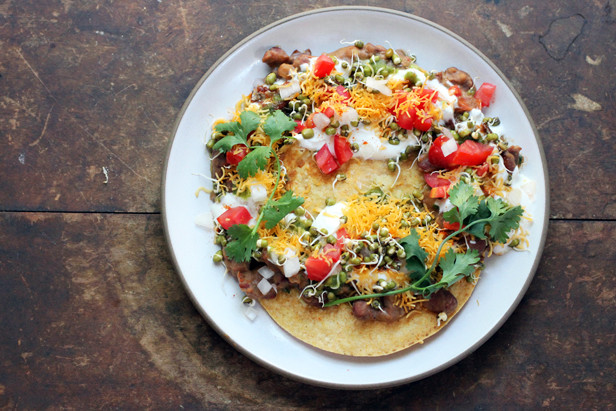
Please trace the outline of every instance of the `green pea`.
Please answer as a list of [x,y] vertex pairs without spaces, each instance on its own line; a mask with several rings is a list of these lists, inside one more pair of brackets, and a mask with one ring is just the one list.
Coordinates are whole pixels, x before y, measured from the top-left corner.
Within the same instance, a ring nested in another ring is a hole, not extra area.
[[326,242],[333,245],[334,244],[336,244],[337,240],[336,236],[332,235],[330,235],[326,238]]
[[517,247],[520,243],[520,240],[518,239],[513,239],[509,244],[508,243],[509,247],[513,248]]
[[275,73],[272,72],[267,75],[265,80],[268,85],[273,85],[276,80],[277,77]]
[[495,133],[488,133],[486,136],[486,140],[492,142],[498,140],[498,135]]
[[371,227],[372,227],[373,230],[377,230],[380,226],[381,225],[377,222],[373,222]]
[[340,125],[339,121],[332,118],[332,120],[330,122],[330,126],[336,128],[338,128]]
[[348,217],[343,215],[343,216],[340,217],[340,222],[343,224],[347,223],[348,219]]
[[400,144],[400,140],[396,137],[390,137],[388,140],[389,144],[394,145],[398,145]]
[[422,200],[423,198],[423,194],[422,192],[418,190],[414,190],[412,194],[414,198],[419,199],[417,200]]
[[394,55],[392,59],[393,64],[396,65],[400,65],[401,63],[401,59],[398,55]]
[[332,126],[325,128],[325,133],[330,136],[336,134],[337,129],[334,127],[330,127]]
[[406,252],[402,249],[397,249],[396,256],[402,259],[404,259],[406,256]]
[[297,112],[292,115],[292,116],[294,120],[300,120],[304,117],[303,116],[301,113]]
[[417,81],[417,75],[416,73],[412,71],[409,71],[405,73],[405,80],[409,81],[411,84],[415,84]]
[[337,174],[336,179],[339,181],[345,181],[347,177],[346,174],[340,173],[341,174]]
[[336,200],[332,198],[328,198],[325,200],[326,206],[332,206],[332,205],[336,204]]
[[222,261],[223,259],[222,251],[220,250],[218,250],[213,256],[213,261],[216,263],[218,263]]
[[206,148],[211,151],[211,149],[212,151],[214,146],[216,142],[216,141],[212,139],[210,139],[206,144]]
[[352,265],[357,265],[361,264],[362,260],[360,257],[354,257],[350,259],[349,260],[349,264]]
[[399,125],[395,122],[391,122],[389,126],[391,130],[396,131],[400,129]]
[[379,236],[381,237],[385,237],[389,235],[389,230],[385,227],[384,227],[379,230]]
[[344,81],[344,76],[340,75],[341,74],[336,74],[334,77],[336,82],[340,84],[342,84]]
[[394,50],[391,48],[390,48],[386,50],[385,54],[386,58],[390,59],[392,58],[394,54]]
[[396,166],[397,166],[396,162],[394,160],[390,160],[388,163],[387,168],[388,166],[388,170],[392,172],[396,170]]
[[294,213],[299,217],[304,216],[305,214],[305,209],[303,207],[299,207],[295,209]]
[[270,91],[274,91],[279,89],[279,85],[275,84],[271,85],[270,84],[269,89]]
[[421,222],[420,218],[416,217],[413,217],[410,222],[413,227],[417,226],[421,224]]
[[356,127],[359,125],[359,121],[358,120],[354,120],[350,122],[351,126]]
[[374,75],[374,71],[370,65],[363,65],[363,70],[364,76],[369,77],[373,75]]
[[410,225],[408,221],[406,220],[402,220],[401,223],[401,227],[404,228],[408,228]]
[[310,128],[304,128],[301,133],[303,138],[306,139],[310,139],[314,137],[314,130]]
[[360,147],[358,143],[352,143],[351,146],[351,150],[354,152],[358,152]]
[[356,40],[354,43],[355,47],[360,48],[360,49],[364,47],[364,42],[360,40]]

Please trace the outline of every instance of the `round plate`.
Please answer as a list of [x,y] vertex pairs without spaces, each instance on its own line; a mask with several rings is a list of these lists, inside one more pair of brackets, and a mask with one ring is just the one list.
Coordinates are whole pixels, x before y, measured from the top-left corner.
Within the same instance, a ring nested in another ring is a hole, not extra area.
[[[362,7],[340,7],[317,10],[289,17],[266,27],[243,40],[228,52],[204,75],[190,95],[180,113],[167,156],[163,180],[163,216],[167,239],[177,269],[195,305],[214,328],[236,348],[257,362],[290,377],[321,386],[358,389],[391,386],[423,378],[456,363],[481,345],[499,328],[516,307],[530,283],[537,266],[547,232],[548,184],[544,156],[536,130],[520,98],[500,71],[475,48],[455,34],[427,20],[391,10]],[[376,358],[359,358],[330,354],[302,343],[277,326],[263,310],[257,306],[257,317],[252,321],[245,316],[241,293],[234,279],[224,275],[224,267],[211,261],[218,247],[213,244],[213,233],[195,225],[195,217],[208,211],[211,203],[208,195],[194,196],[200,186],[212,187],[210,182],[198,174],[210,176],[210,160],[204,148],[204,140],[216,118],[229,118],[230,110],[242,96],[251,92],[255,79],[263,78],[270,69],[260,61],[266,49],[276,45],[287,51],[310,49],[315,54],[334,50],[355,39],[409,50],[417,56],[419,65],[428,70],[442,70],[453,65],[471,74],[479,83],[490,82],[497,86],[497,100],[485,111],[487,116],[498,115],[507,131],[509,140],[522,147],[526,162],[522,172],[536,181],[537,191],[531,213],[534,221],[530,235],[530,250],[522,252],[511,252],[503,256],[489,259],[481,279],[468,303],[447,327],[421,344],[392,355]]]

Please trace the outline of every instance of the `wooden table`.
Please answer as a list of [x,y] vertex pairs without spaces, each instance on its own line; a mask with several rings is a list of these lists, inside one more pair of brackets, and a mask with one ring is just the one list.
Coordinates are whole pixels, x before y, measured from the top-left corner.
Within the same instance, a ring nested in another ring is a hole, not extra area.
[[551,211],[547,244],[533,283],[515,313],[486,344],[456,365],[422,381],[393,388],[359,392],[337,391],[304,385],[259,366],[235,350],[206,323],[191,304],[172,265],[163,234],[160,209],[161,175],[165,153],[179,109],[199,78],[228,49],[250,33],[282,17],[314,8],[347,4],[341,1],[288,2],[224,0],[5,0],[0,2],[0,314],[0,407],[10,409],[76,408],[113,408],[362,407],[465,408],[488,409],[549,408],[614,409],[616,290],[613,283],[616,263],[616,199],[615,134],[616,2],[612,0],[539,2],[524,0],[449,1],[439,0],[360,2],[405,11],[431,20],[461,35],[487,55],[513,82],[533,116],[546,150],[551,186]]

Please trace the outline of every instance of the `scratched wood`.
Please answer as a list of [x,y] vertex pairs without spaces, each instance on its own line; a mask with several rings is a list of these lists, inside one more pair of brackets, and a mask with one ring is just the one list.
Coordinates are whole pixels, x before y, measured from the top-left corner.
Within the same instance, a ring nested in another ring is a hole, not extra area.
[[[33,210],[158,212],[163,159],[173,125],[185,98],[207,68],[240,39],[278,18],[313,7],[340,4],[336,2],[318,2],[312,7],[298,1],[281,4],[266,1],[252,2],[248,8],[241,2],[186,0],[182,1],[56,2],[43,5],[37,0],[8,0],[0,8],[0,132],[7,142],[0,154],[0,203],[5,210]],[[461,2],[453,13],[451,3],[429,1],[384,3],[388,7],[404,10],[432,20],[463,36],[493,60],[518,89],[534,118],[544,143],[551,177],[552,216],[562,218],[616,218],[616,167],[612,157],[616,148],[612,134],[615,129],[613,68],[616,64],[614,2],[589,2],[561,1],[558,8],[526,1]]]
[[425,17],[464,37],[491,59],[510,79],[532,114],[545,148],[551,185],[551,221],[545,252],[533,283],[518,309],[493,338],[459,364],[420,382],[390,389],[350,392],[310,388],[263,368],[242,355],[215,333],[191,305],[171,264],[160,223],[160,182],[166,148],[182,104],[200,77],[228,49],[249,34],[277,19],[314,8],[341,5],[344,1],[190,0],[55,0],[0,0],[0,221],[0,408],[34,409],[55,408],[222,408],[389,407],[508,409],[548,408],[614,409],[616,372],[614,358],[615,289],[612,280],[616,258],[615,84],[613,70],[616,65],[616,4],[615,0],[536,2],[526,0],[418,1],[360,1],[355,4],[388,7]]
[[544,257],[528,293],[510,319],[485,345],[455,366],[428,379],[402,387],[357,393],[307,387],[259,366],[235,350],[212,330],[191,305],[172,267],[163,238],[161,220],[155,215],[5,213],[0,216],[0,243],[2,247],[0,304],[3,320],[0,329],[0,407],[38,409],[49,406],[81,409],[95,403],[99,408],[128,407],[184,408],[253,406],[298,407],[304,406],[391,407],[407,404],[426,409],[464,407],[511,409],[549,407],[553,408],[608,409],[614,407],[616,368],[613,358],[616,341],[613,325],[616,320],[616,288],[611,280],[616,259],[614,249],[605,246],[616,241],[616,222],[553,222]]

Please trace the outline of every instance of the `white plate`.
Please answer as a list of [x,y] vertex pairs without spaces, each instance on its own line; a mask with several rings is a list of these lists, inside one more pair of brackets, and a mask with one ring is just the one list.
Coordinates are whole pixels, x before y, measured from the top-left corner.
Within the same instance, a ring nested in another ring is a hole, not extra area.
[[[467,42],[444,28],[418,17],[386,9],[359,7],[342,7],[317,10],[283,19],[249,36],[224,55],[201,79],[182,108],[169,149],[163,179],[163,215],[167,238],[176,267],[195,305],[214,328],[236,348],[260,364],[293,378],[317,385],[340,388],[372,388],[396,385],[426,377],[455,363],[476,349],[496,331],[514,310],[529,285],[537,266],[547,232],[548,186],[544,155],[534,126],[520,98],[499,70],[484,56]],[[526,252],[512,252],[502,257],[490,259],[480,281],[468,303],[447,327],[423,344],[386,357],[370,359],[341,356],[320,351],[297,340],[278,327],[259,306],[256,320],[251,321],[243,314],[242,295],[233,278],[223,276],[221,265],[212,263],[212,257],[217,248],[213,243],[213,234],[196,226],[194,222],[196,216],[208,211],[211,203],[207,195],[194,196],[198,187],[212,185],[194,173],[209,175],[209,160],[204,148],[204,137],[215,119],[228,117],[228,112],[242,95],[251,91],[254,80],[265,76],[269,69],[260,60],[267,49],[276,44],[287,51],[310,48],[315,55],[339,48],[341,40],[352,41],[356,39],[409,50],[418,57],[418,64],[426,69],[442,70],[453,65],[468,72],[480,82],[491,82],[497,86],[497,101],[485,111],[487,115],[498,115],[506,128],[509,140],[523,147],[523,154],[527,160],[523,171],[537,182],[537,193],[532,213],[534,221],[530,235],[531,248]]]

